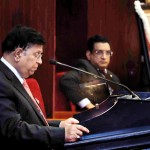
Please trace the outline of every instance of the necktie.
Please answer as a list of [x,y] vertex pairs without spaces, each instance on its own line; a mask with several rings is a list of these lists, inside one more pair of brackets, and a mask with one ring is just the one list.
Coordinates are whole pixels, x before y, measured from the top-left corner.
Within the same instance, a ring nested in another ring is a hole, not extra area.
[[23,86],[31,98],[35,105],[38,110],[42,116],[45,121],[45,122],[48,126],[48,123],[41,109],[38,104],[36,99],[34,98],[30,89],[25,79],[24,78]]
[[[102,75],[103,75],[103,77],[109,80],[111,80],[108,74],[107,75],[107,70],[105,69],[103,70],[97,69],[99,74]],[[109,90],[110,96],[113,92],[113,90],[110,85],[106,82],[106,84]]]

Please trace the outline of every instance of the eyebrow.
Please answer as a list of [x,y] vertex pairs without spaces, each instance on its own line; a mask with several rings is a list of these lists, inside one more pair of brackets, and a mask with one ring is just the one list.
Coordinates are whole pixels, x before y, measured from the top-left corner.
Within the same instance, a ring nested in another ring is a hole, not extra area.
[[111,50],[106,50],[98,49],[93,49],[93,51],[113,51],[110,49]]

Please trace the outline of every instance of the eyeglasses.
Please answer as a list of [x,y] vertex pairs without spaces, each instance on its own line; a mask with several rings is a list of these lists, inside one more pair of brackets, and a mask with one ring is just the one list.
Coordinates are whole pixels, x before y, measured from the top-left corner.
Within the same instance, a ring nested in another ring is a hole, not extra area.
[[105,54],[107,56],[112,56],[113,54],[114,53],[110,50],[95,50],[92,52],[98,56],[101,56]]
[[[32,54],[35,58],[37,60],[41,59],[43,55],[44,54],[40,52],[36,52]],[[25,47],[24,52],[26,52],[27,48],[26,49]]]
[[33,54],[34,56],[37,60],[42,58],[43,54],[38,52]]
[[[33,53],[33,56],[36,58],[34,59],[38,59],[37,60],[42,58],[43,54],[44,53],[37,52],[35,53]],[[21,48],[25,53],[27,49],[27,47],[28,49],[30,45],[26,46],[26,48],[22,47],[22,49],[19,45],[14,49],[19,48]]]

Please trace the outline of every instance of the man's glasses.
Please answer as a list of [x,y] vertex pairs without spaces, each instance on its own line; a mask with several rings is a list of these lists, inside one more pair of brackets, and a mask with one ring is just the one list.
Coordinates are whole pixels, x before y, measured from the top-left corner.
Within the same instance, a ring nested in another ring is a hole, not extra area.
[[[37,52],[35,53],[33,53],[33,56],[36,57],[34,58],[38,60],[42,58],[43,54],[44,53]],[[26,47],[26,48],[22,48],[19,46],[16,48],[20,48],[24,50],[22,51],[26,52],[27,48],[30,48],[29,47],[29,45],[27,46]]]
[[37,60],[42,58],[43,54],[38,52],[39,53],[35,53],[33,54],[34,56]]
[[95,50],[92,52],[98,56],[101,56],[105,54],[107,56],[112,56],[113,54],[114,53],[110,50]]

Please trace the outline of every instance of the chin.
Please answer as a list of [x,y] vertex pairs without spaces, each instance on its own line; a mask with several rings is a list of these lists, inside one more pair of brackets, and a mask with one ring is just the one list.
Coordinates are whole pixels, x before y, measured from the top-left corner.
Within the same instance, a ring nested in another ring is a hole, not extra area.
[[104,69],[108,68],[106,67],[108,66],[99,66],[99,68]]
[[30,72],[27,76],[29,77],[33,75],[34,73],[35,72]]
[[34,75],[34,72],[30,73],[30,75],[28,76]]

